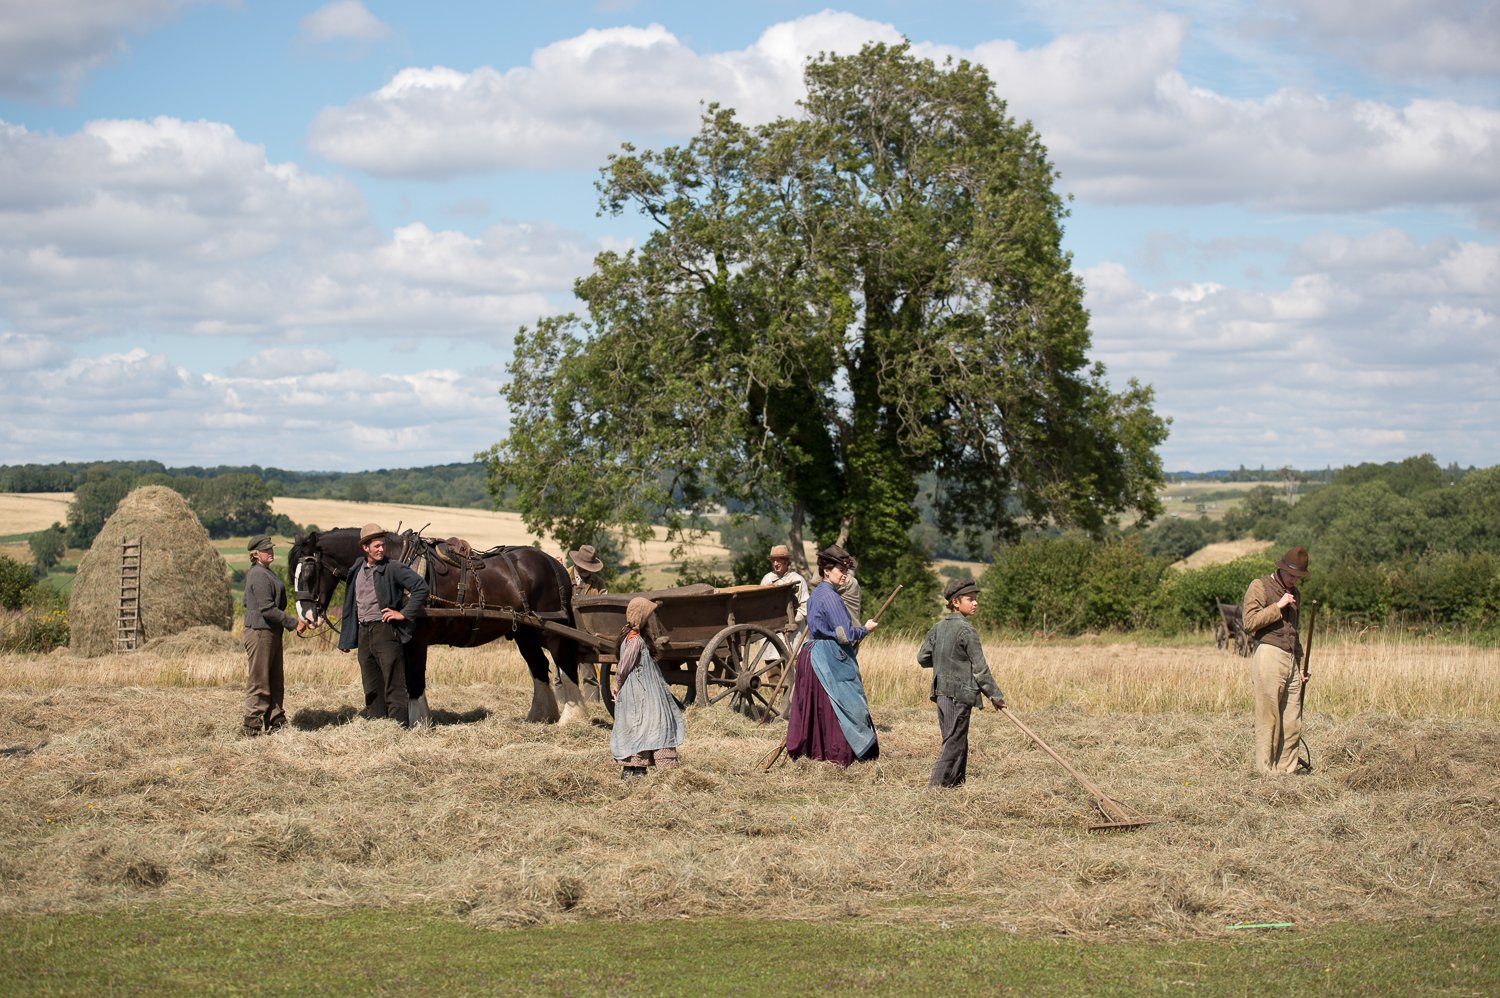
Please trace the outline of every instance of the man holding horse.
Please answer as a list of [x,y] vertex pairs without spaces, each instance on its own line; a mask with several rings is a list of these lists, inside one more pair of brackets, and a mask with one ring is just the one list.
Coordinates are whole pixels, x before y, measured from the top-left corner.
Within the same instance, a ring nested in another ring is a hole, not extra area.
[[269,536],[262,534],[249,539],[247,546],[252,561],[245,582],[243,642],[247,653],[248,663],[243,731],[247,738],[276,732],[287,723],[284,709],[283,630],[295,630],[300,636],[311,626],[286,612],[287,598],[285,584],[268,568],[274,560],[274,544]]
[[404,646],[413,636],[413,618],[420,615],[429,593],[427,583],[407,565],[386,558],[387,531],[372,522],[361,529],[359,542],[365,554],[354,563],[348,575],[339,646],[342,653],[357,649],[366,704],[364,716],[371,719],[389,717],[409,727],[409,703],[406,683]]

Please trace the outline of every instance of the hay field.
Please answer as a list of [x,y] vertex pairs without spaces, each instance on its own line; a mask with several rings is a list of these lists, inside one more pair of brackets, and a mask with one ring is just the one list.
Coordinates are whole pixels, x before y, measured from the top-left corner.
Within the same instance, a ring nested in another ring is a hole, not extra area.
[[72,493],[0,493],[0,537],[45,530],[55,522],[67,523],[67,507],[72,499]]
[[[1268,542],[1249,538],[1241,540],[1211,543],[1186,558],[1173,563],[1172,567],[1179,569],[1197,569],[1210,565],[1227,563],[1243,556],[1267,552],[1270,546]],[[1279,553],[1272,557],[1281,557]]]
[[761,775],[753,764],[781,735],[721,710],[689,711],[684,770],[623,784],[608,757],[606,718],[564,729],[523,723],[530,695],[513,648],[434,653],[431,700],[441,723],[430,732],[403,732],[388,722],[338,723],[361,701],[352,660],[301,641],[289,658],[287,703],[297,729],[251,742],[238,737],[241,656],[186,648],[83,662],[63,655],[0,658],[0,769],[10,792],[0,810],[0,913],[116,912],[158,905],[230,912],[415,906],[455,911],[472,924],[502,926],[607,918],[652,919],[723,915],[811,918],[861,916],[881,921],[977,920],[998,927],[1099,937],[1216,934],[1235,922],[1320,922],[1452,915],[1493,920],[1500,902],[1500,722],[1495,652],[1392,644],[1330,644],[1310,695],[1307,734],[1319,772],[1306,778],[1260,778],[1250,772],[1245,661],[1208,651],[1086,644],[994,647],[992,657],[1015,710],[1117,799],[1174,821],[1129,834],[1087,836],[1090,798],[995,712],[975,715],[968,788],[940,794],[925,790],[938,734],[910,642],[866,647],[864,655],[883,757],[845,772],[801,761]]

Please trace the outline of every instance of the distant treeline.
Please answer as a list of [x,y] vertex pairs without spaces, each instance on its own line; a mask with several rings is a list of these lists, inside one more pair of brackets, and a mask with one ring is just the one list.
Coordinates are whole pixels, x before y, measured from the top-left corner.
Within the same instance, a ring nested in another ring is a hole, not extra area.
[[[1077,633],[1089,630],[1151,628],[1166,631],[1211,624],[1218,617],[1214,602],[1239,603],[1250,580],[1273,571],[1272,559],[1299,543],[1309,549],[1313,576],[1304,587],[1304,597],[1319,600],[1335,618],[1377,624],[1395,620],[1432,626],[1493,630],[1500,622],[1500,466],[1469,470],[1457,477],[1424,455],[1382,465],[1366,464],[1340,469],[1329,483],[1288,504],[1276,488],[1258,487],[1247,492],[1244,505],[1219,521],[1176,519],[1146,530],[1128,531],[1102,541],[1072,536],[1039,537],[1030,543],[998,549],[980,612],[982,621],[1007,630]],[[1268,555],[1186,572],[1169,569],[1170,563],[1210,541],[1248,536],[1272,543]]]
[[[1228,483],[1245,482],[1269,482],[1283,480],[1287,471],[1298,481],[1309,483],[1331,483],[1340,473],[1349,471],[1351,466],[1336,470],[1329,466],[1324,469],[1298,470],[1287,468],[1268,469],[1263,465],[1258,469],[1247,469],[1243,464],[1236,470],[1217,470],[1205,472],[1182,471],[1165,473],[1164,479],[1168,484],[1209,479],[1214,479]],[[1452,481],[1456,482],[1469,472],[1477,470],[1473,467],[1462,469],[1454,462],[1441,471]],[[1359,468],[1384,467],[1380,465],[1360,464]],[[1430,454],[1423,457],[1431,460]]]
[[212,468],[193,466],[170,468],[157,461],[101,461],[0,466],[0,492],[26,493],[75,491],[96,470],[118,477],[164,475],[173,478],[211,480],[230,475],[251,475],[261,480],[274,496],[381,502],[491,509],[484,464],[476,461],[416,468],[353,472],[300,472],[272,467],[223,465]]

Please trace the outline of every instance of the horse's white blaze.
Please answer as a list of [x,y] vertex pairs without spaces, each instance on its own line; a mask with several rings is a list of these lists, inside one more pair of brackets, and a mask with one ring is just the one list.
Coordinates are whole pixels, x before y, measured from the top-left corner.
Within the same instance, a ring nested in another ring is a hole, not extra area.
[[[299,561],[295,570],[293,579],[294,583],[294,592],[306,591],[302,581],[306,563]],[[307,605],[308,601],[296,599],[299,619],[312,621],[312,611]]]

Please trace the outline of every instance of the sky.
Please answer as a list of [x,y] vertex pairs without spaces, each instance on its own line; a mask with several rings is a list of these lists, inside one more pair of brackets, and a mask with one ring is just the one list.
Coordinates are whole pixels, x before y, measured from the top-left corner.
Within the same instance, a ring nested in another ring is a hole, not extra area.
[[639,245],[650,231],[640,218],[598,215],[597,170],[623,141],[650,148],[687,141],[707,101],[732,107],[750,123],[795,115],[807,57],[908,38],[920,57],[968,59],[986,66],[1011,115],[1036,125],[1073,200],[1065,236],[1091,312],[1092,352],[1114,383],[1148,382],[1173,427],[1160,453],[1168,470],[1338,465],[1429,454],[1467,466],[1500,462],[1500,0],[1210,0],[1201,4],[870,0],[829,7],[802,2],[444,2],[193,0],[0,0],[0,463],[156,458],[170,465],[256,464],[306,470],[354,470],[466,461],[508,432],[500,390],[516,330],[542,316],[580,309],[570,290],[599,251]]

